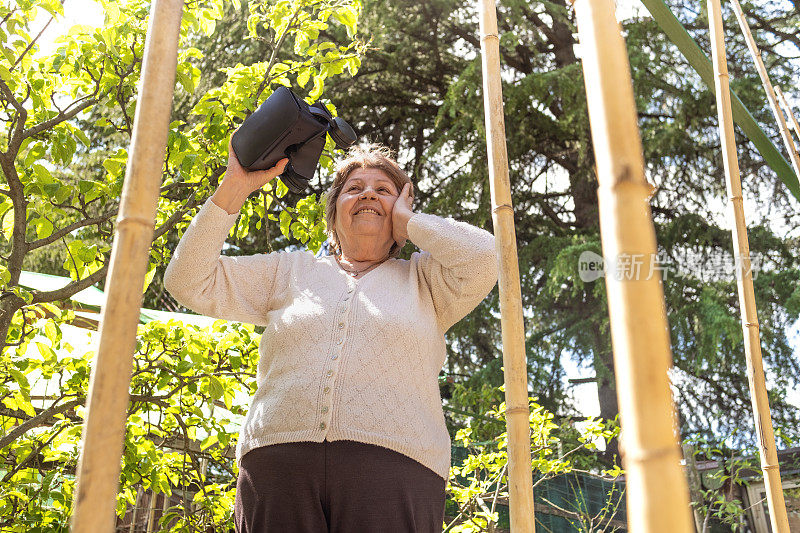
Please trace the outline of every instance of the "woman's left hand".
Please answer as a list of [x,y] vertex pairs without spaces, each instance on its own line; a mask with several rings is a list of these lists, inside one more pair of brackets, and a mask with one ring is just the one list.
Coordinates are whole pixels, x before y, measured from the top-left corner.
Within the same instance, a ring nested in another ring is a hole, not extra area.
[[392,220],[393,238],[402,249],[408,239],[407,224],[414,213],[412,209],[413,197],[413,186],[409,183],[404,186],[399,196],[394,204],[392,212]]

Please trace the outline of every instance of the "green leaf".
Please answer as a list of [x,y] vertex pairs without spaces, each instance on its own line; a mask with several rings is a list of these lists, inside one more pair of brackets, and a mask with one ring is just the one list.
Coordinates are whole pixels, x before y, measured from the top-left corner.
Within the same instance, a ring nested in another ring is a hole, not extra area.
[[281,198],[285,196],[288,192],[288,187],[279,179],[274,181],[276,182],[275,190],[275,195],[279,198]]
[[183,68],[179,68],[177,72],[177,80],[188,94],[193,94],[200,77],[200,70],[190,64]]
[[219,440],[218,433],[212,433],[202,441],[200,445],[201,451],[203,451],[212,446],[216,444]]
[[291,215],[285,211],[281,211],[279,216],[280,224],[280,230],[283,235],[288,238],[290,233],[290,227],[292,220]]
[[72,241],[79,243],[74,249],[73,253],[77,255],[77,258],[85,263],[89,262],[94,261],[97,255],[97,245],[93,244],[90,246],[86,246],[84,242],[78,241]]
[[307,69],[303,69],[299,74],[297,78],[297,82],[301,87],[305,87],[310,79],[311,73],[311,68]]
[[[34,164],[30,167],[33,169],[36,180],[42,184],[56,184],[56,180],[52,176],[50,172],[47,168],[40,164]],[[42,153],[42,157],[46,154]]]
[[339,9],[332,14],[334,18],[345,26],[349,37],[353,37],[357,29],[358,17],[358,6],[348,6]]
[[52,222],[45,218],[40,217],[36,220],[35,225],[38,239],[49,237],[52,233],[54,228]]
[[73,126],[72,129],[73,134],[78,138],[85,147],[89,148],[91,144],[90,140],[82,130],[78,128]]
[[29,389],[29,384],[27,378],[23,373],[16,369],[10,366],[9,372],[16,382],[23,388]]
[[62,185],[58,189],[56,193],[53,198],[56,203],[60,204],[64,203],[67,199],[71,197],[72,193],[72,188],[67,186]]
[[0,287],[7,285],[10,281],[11,275],[7,267],[3,265],[0,265]]
[[248,35],[251,39],[257,36],[257,31],[260,20],[260,16],[257,14],[251,14],[248,18],[247,23]]
[[224,393],[224,389],[222,384],[218,378],[214,376],[209,376],[209,392],[210,396],[214,399],[221,399]]
[[313,77],[313,89],[309,93],[309,97],[313,100],[319,99],[323,91],[324,83],[322,75],[318,75]]
[[79,180],[78,187],[80,195],[83,195],[92,190],[96,186],[95,182],[87,180]]
[[13,394],[17,404],[17,408],[21,409],[24,413],[31,417],[36,416],[36,412],[29,400],[25,399],[21,393],[17,391]]
[[147,273],[144,280],[144,284],[143,293],[146,292],[153,279],[156,272],[156,268],[154,265]]
[[9,209],[1,215],[2,219],[2,233],[5,238],[10,241],[12,237],[14,225],[14,213],[13,209]]
[[24,160],[25,166],[30,168],[35,162],[40,160],[44,157],[46,153],[46,149],[43,143],[39,142],[35,142],[31,147],[26,155]]
[[52,345],[56,345],[61,337],[61,332],[53,319],[51,319],[46,322],[44,330],[46,337],[50,340]]
[[109,158],[111,159],[107,159],[103,162],[103,166],[108,172],[112,177],[119,177],[122,173],[125,167],[124,162],[114,158]]
[[57,356],[51,347],[39,342],[36,342],[37,347],[43,359],[47,362],[53,362],[57,360]]

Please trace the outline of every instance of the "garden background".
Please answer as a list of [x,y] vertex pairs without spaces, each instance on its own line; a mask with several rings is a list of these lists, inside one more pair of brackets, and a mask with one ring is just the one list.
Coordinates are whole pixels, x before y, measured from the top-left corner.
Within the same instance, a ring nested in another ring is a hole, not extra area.
[[[145,1],[6,0],[0,4],[0,386],[0,528],[4,531],[65,531],[68,526],[92,353],[91,341],[77,342],[74,330],[91,330],[98,303],[81,301],[81,291],[103,288],[133,122],[149,6]],[[354,126],[362,139],[389,145],[417,184],[415,209],[457,218],[491,230],[477,18],[473,3],[450,0],[277,0],[259,1],[187,0],[184,10],[174,106],[143,307],[167,313],[184,312],[163,288],[162,272],[189,221],[223,177],[229,135],[277,86],[286,85],[310,101],[321,99]],[[508,0],[498,5],[508,148],[525,316],[535,469],[541,481],[571,470],[608,478],[620,475],[615,422],[618,414],[604,284],[580,279],[577,259],[586,250],[600,254],[596,182],[574,13],[568,2]],[[640,4],[621,1],[618,11],[627,40],[660,252],[674,360],[671,373],[682,439],[708,457],[734,463],[752,455],[755,446],[734,277],[714,267],[732,260],[714,97]],[[121,521],[144,492],[181,495],[159,519],[167,531],[226,531],[231,528],[236,469],[230,453],[254,380],[259,328],[226,322],[185,323],[157,313],[143,318],[135,360],[118,506]],[[496,290],[472,313],[447,333],[448,358],[440,379],[445,412],[458,453],[449,490],[451,531],[490,531],[506,491],[499,310]],[[761,259],[755,282],[764,358],[779,449],[798,446],[800,365],[796,323],[800,312],[798,203],[743,136],[737,131],[751,249]],[[302,247],[326,254],[321,199],[329,184],[336,152],[330,139],[307,195],[293,196],[278,180],[250,196],[223,252],[234,256]],[[769,0],[743,3],[774,83],[795,103],[800,96],[800,3]],[[726,11],[731,86],[778,147],[781,142],[756,72],[731,12]],[[667,3],[704,50],[709,50],[706,11],[701,3],[671,0]],[[613,529],[614,505],[590,512],[577,498],[563,511],[576,530]],[[699,510],[737,529],[743,505],[711,491],[695,503]],[[61,284],[40,284],[28,271],[64,277]],[[596,397],[596,413],[584,410],[587,393]]]

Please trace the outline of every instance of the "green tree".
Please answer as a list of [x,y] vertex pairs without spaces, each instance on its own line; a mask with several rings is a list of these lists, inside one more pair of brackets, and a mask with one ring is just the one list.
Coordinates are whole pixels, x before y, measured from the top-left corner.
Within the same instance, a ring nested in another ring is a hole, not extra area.
[[[564,356],[594,369],[602,417],[612,420],[618,412],[603,281],[585,283],[578,277],[578,255],[587,250],[600,253],[594,165],[573,10],[565,0],[538,4],[511,0],[498,5],[507,141],[525,310],[530,379],[542,404],[565,415]],[[713,95],[649,16],[641,15],[624,21],[649,180],[655,187],[652,203],[660,250],[670,269],[664,283],[675,358],[675,381],[685,434],[731,434],[731,427],[752,428],[734,277],[709,278],[709,266],[721,258],[730,260],[731,241],[724,219],[724,191]],[[423,209],[489,227],[490,216],[486,164],[478,26],[473,8],[451,0],[400,1],[369,0],[360,29],[373,38],[358,75],[334,82],[330,93],[342,112],[369,138],[393,146],[419,184],[418,200]],[[800,370],[786,333],[798,315],[796,239],[785,234],[797,227],[797,201],[792,198],[744,137],[738,137],[745,192],[763,216],[750,216],[752,250],[764,259],[756,284],[766,365],[776,371],[771,399],[777,422],[796,438],[797,409],[785,401],[785,394],[797,386]],[[448,371],[455,379],[479,390],[484,383],[500,384],[498,304],[494,295],[448,333],[449,347]],[[798,13],[785,2],[745,3],[744,8],[754,26],[761,48],[769,54],[769,68],[773,81],[793,91],[797,74]],[[731,13],[727,19],[732,86],[779,147],[769,108]],[[668,2],[700,44],[708,49],[706,15],[693,4],[677,1]]]
[[[92,354],[62,342],[62,325],[80,322],[67,301],[72,295],[105,279],[115,216],[128,156],[149,8],[144,0],[102,1],[106,16],[103,27],[75,26],[62,36],[52,54],[41,54],[32,26],[38,16],[60,18],[64,6],[57,0],[16,1],[0,4],[0,171],[0,257],[0,368],[1,476],[0,523],[5,531],[66,531],[74,483],[73,479]],[[171,248],[198,207],[210,196],[224,171],[229,135],[279,85],[292,86],[313,101],[320,98],[329,79],[355,74],[364,45],[354,38],[361,9],[359,0],[284,0],[251,2],[245,7],[220,0],[192,1],[185,6],[177,71],[176,112],[172,118],[147,283],[169,258]],[[176,489],[199,491],[195,506],[172,510],[179,530],[205,531],[207,527],[230,528],[233,493],[230,448],[236,434],[228,422],[243,413],[252,386],[258,336],[251,327],[220,323],[205,332],[175,324],[152,324],[140,331],[135,360],[118,510],[132,503],[137,485],[164,494]],[[279,182],[252,196],[232,233],[234,244],[269,224],[286,240],[317,250],[324,239],[324,220],[317,196],[291,197]],[[203,64],[203,51],[195,45],[225,30],[218,24],[228,10],[246,21],[227,42],[251,43],[252,54],[226,63]],[[20,285],[21,271],[41,260],[56,272],[69,275],[72,281],[56,291],[36,291]],[[333,144],[329,142],[322,165],[330,167]],[[341,28],[334,40],[321,32],[331,27]]]
[[[598,444],[605,445],[618,435],[619,428],[596,419],[588,421],[580,432],[568,423],[557,424],[554,416],[531,398],[529,423],[531,436],[532,468],[535,473],[534,492],[543,503],[560,516],[567,516],[575,531],[588,532],[617,530],[608,523],[616,516],[623,496],[622,491],[612,483],[609,492],[604,495],[605,504],[597,514],[587,509],[580,490],[574,494],[574,509],[565,509],[541,496],[541,486],[555,477],[568,474],[601,475],[607,480],[616,478],[623,472],[617,468],[599,471],[596,467],[596,452]],[[499,522],[498,502],[508,506],[509,491],[507,471],[508,463],[507,449],[508,437],[505,431],[505,402],[500,402],[457,432],[455,439],[461,450],[466,450],[466,456],[452,467],[448,487],[451,498],[448,507],[452,518],[444,531],[461,532],[495,532]],[[490,422],[494,430],[487,433],[484,421]],[[539,507],[537,511],[538,522],[542,521],[542,511]],[[548,530],[543,524],[537,523],[537,528]],[[502,394],[501,389],[495,389],[496,397]]]

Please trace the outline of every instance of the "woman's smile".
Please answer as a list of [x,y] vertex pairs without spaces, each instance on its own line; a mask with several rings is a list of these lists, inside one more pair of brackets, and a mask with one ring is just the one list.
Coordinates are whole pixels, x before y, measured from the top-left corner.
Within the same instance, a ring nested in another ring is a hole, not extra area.
[[346,251],[358,257],[383,257],[393,242],[392,235],[392,211],[399,194],[397,187],[382,170],[371,168],[361,168],[353,171],[344,184],[337,199],[336,228],[341,243]]

